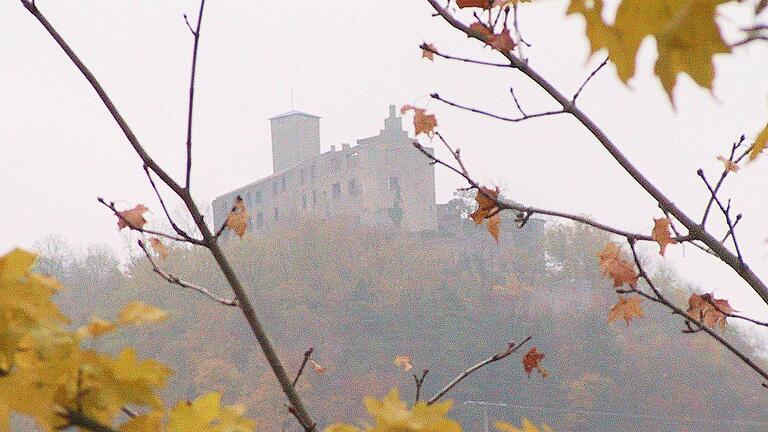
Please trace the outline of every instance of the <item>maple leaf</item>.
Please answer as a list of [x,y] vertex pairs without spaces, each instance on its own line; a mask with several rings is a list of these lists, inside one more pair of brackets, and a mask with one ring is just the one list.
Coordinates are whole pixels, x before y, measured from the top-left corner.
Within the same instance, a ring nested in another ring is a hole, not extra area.
[[539,428],[533,423],[526,418],[523,418],[521,428],[518,428],[513,425],[509,423],[503,422],[496,422],[495,426],[499,431],[504,432],[554,432],[553,429],[544,423],[541,424],[541,428]]
[[725,329],[727,315],[735,312],[727,300],[714,298],[713,293],[707,293],[700,295],[694,293],[690,296],[688,301],[689,305],[687,312],[694,319],[708,326],[712,327],[719,324],[722,329]]
[[728,159],[721,155],[717,155],[717,160],[721,161],[724,165],[724,169],[727,171],[733,172],[737,172],[740,168],[740,166],[734,162]]
[[434,45],[425,43],[423,46],[426,48],[422,48],[422,58],[426,58],[429,60],[433,61],[434,59],[434,52],[438,50],[436,48]]
[[509,29],[505,28],[500,33],[492,35],[489,40],[488,43],[490,46],[499,51],[505,53],[510,51],[514,49],[515,43],[511,37]]
[[156,253],[164,260],[169,256],[168,250],[167,249],[160,239],[156,237],[149,238],[151,246]]
[[154,323],[163,321],[168,318],[169,315],[167,311],[138,301],[131,301],[118,313],[118,323],[122,325],[138,325],[146,323]]
[[549,374],[540,364],[541,360],[545,357],[544,353],[538,351],[536,347],[532,347],[522,358],[522,362],[525,372],[530,376],[534,369],[540,374],[541,374],[543,378],[547,378]]
[[324,366],[318,363],[313,360],[309,360],[310,365],[311,365],[316,373],[321,374],[325,373],[327,371],[327,367]]
[[423,133],[430,137],[434,136],[434,128],[437,127],[437,121],[435,115],[427,115],[425,109],[416,107],[411,105],[405,105],[401,107],[401,114],[404,114],[409,111],[414,111],[414,128],[416,136]]
[[130,418],[130,420],[120,425],[119,430],[121,432],[162,432],[162,425],[163,411],[153,411],[149,413],[135,416]]
[[121,230],[126,227],[133,229],[141,229],[148,221],[143,217],[143,213],[147,212],[149,209],[140,203],[133,208],[129,210],[117,212],[118,218],[118,229]]
[[470,35],[478,38],[483,41],[487,41],[489,39],[493,37],[493,31],[484,24],[479,22],[475,22],[470,25]]
[[459,8],[466,8],[475,7],[480,8],[487,9],[493,4],[493,0],[457,0],[456,3]]
[[495,201],[498,197],[500,191],[498,187],[493,190],[485,187],[481,187],[476,194],[475,198],[478,208],[468,216],[477,224],[482,224],[484,220],[487,220],[487,229],[497,242],[499,241],[500,226],[501,222],[500,213]]
[[632,287],[636,287],[638,276],[633,264],[621,257],[621,252],[619,246],[613,242],[608,242],[604,248],[597,255],[600,265],[601,272],[607,277],[613,279],[614,283],[614,287],[619,287],[626,283]]
[[749,161],[755,160],[758,156],[761,153],[768,143],[768,123],[766,126],[760,133],[755,140],[751,148],[749,156]]
[[656,241],[660,245],[660,250],[659,252],[661,256],[664,256],[666,248],[668,244],[677,244],[677,242],[671,238],[671,231],[670,233],[671,223],[668,218],[660,218],[658,219],[654,218],[654,227],[652,231],[652,239]]
[[623,318],[628,326],[632,318],[640,318],[644,316],[644,312],[641,303],[642,299],[639,297],[633,297],[627,298],[623,296],[620,296],[618,303],[611,307],[608,314],[608,324],[616,320],[616,319]]
[[238,195],[226,219],[226,227],[236,232],[238,236],[242,238],[248,226],[248,218],[249,218],[245,203],[241,196]]
[[412,362],[411,355],[399,355],[394,358],[394,364],[401,368],[406,372],[410,370],[414,367]]

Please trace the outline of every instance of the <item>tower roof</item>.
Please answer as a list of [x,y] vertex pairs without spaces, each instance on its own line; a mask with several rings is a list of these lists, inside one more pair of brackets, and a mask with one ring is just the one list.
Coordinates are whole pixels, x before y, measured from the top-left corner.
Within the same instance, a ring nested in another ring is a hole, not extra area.
[[297,115],[314,118],[320,118],[319,116],[296,110],[292,110],[269,118],[269,120],[273,120],[291,116]]

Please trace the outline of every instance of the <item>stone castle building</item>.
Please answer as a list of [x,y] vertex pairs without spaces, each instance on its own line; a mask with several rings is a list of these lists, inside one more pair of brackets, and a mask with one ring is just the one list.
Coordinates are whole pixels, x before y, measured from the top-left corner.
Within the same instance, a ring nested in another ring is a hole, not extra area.
[[265,232],[280,226],[290,226],[306,218],[328,218],[345,217],[364,224],[401,227],[410,231],[435,231],[438,227],[437,207],[435,200],[434,166],[411,144],[415,141],[402,129],[402,119],[396,115],[395,105],[391,105],[383,128],[378,135],[357,140],[357,145],[342,144],[340,150],[331,145],[329,152],[321,153],[319,129],[319,117],[295,110],[270,118],[272,147],[273,174],[220,196],[213,201],[214,223],[218,227],[223,224],[237,196],[241,196],[245,202],[250,218],[249,231]]

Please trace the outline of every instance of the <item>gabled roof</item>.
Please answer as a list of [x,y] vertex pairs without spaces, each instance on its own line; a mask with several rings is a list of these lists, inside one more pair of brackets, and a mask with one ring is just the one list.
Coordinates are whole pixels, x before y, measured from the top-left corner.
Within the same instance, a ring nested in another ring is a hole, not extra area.
[[281,118],[295,115],[299,115],[314,118],[320,118],[319,116],[296,110],[292,110],[269,118],[269,120],[273,120]]

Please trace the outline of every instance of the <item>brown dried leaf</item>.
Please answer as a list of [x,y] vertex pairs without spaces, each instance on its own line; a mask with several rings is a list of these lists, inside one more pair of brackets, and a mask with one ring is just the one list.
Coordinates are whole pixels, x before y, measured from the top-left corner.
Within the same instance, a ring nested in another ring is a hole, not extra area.
[[735,312],[727,300],[714,298],[713,293],[707,293],[700,295],[693,293],[688,300],[689,306],[687,313],[694,319],[708,326],[713,327],[719,324],[721,328],[725,329],[727,315]]
[[642,298],[634,296],[629,298],[622,296],[619,299],[618,303],[611,307],[608,314],[608,324],[620,318],[624,318],[628,327],[632,318],[640,318],[644,316],[644,311],[641,304]]
[[501,52],[505,53],[513,50],[516,44],[511,37],[509,29],[506,28],[499,33],[492,36],[488,42],[491,47]]
[[658,219],[654,218],[654,227],[652,231],[652,238],[659,244],[660,248],[659,252],[661,256],[664,256],[666,248],[668,244],[677,244],[677,242],[671,238],[671,231],[670,233],[671,223],[668,218],[662,218]]
[[717,160],[721,161],[724,165],[725,170],[733,172],[737,172],[740,168],[740,166],[736,163],[728,159],[721,155],[717,155]]
[[411,110],[414,111],[414,127],[416,136],[423,133],[430,137],[434,136],[434,128],[437,127],[437,121],[435,115],[427,115],[425,109],[416,107],[411,105],[405,105],[401,107],[401,114],[405,114],[406,112]]
[[424,45],[427,49],[423,48],[422,51],[422,58],[426,58],[431,61],[435,60],[434,59],[434,51],[438,51],[434,45],[425,43]]
[[394,364],[401,368],[405,371],[410,371],[414,367],[410,355],[399,355],[394,358]]
[[143,217],[143,213],[147,212],[149,209],[140,203],[133,208],[129,210],[117,212],[118,218],[118,229],[121,230],[126,227],[130,229],[141,229],[148,221]]
[[474,212],[469,215],[476,224],[482,224],[485,219],[487,222],[487,229],[498,243],[499,237],[501,220],[499,210],[494,199],[497,199],[500,191],[497,186],[495,190],[485,187],[481,187],[476,194],[475,200],[476,200],[478,207]]
[[324,366],[310,359],[309,362],[310,364],[313,368],[316,373],[321,374],[325,373],[327,371],[327,367]]
[[159,255],[161,259],[166,260],[169,255],[168,251],[164,244],[162,243],[160,239],[156,237],[149,238],[151,246],[155,252]]
[[545,357],[544,353],[538,351],[536,347],[533,347],[523,356],[522,361],[525,372],[530,376],[534,369],[538,371],[538,373],[542,375],[543,378],[547,378],[549,374],[546,370],[542,368],[540,364],[541,360]]
[[614,287],[619,287],[626,283],[631,287],[635,287],[637,283],[638,275],[632,263],[621,257],[620,248],[615,242],[608,242],[604,248],[597,255],[599,260],[601,272],[607,277],[613,279]]
[[242,238],[247,228],[249,216],[244,202],[241,196],[237,195],[235,202],[226,219],[226,227],[234,231]]

